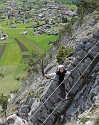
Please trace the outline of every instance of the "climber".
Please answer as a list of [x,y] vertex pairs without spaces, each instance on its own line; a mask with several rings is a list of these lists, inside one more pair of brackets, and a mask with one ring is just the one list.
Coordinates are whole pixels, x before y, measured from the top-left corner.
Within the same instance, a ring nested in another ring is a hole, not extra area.
[[[58,85],[60,85],[59,88],[60,88],[60,99],[63,100],[67,99],[67,97],[65,97],[66,95],[65,95],[65,84],[61,82],[63,82],[66,73],[66,75],[69,75],[71,73],[71,71],[67,71],[65,70],[64,65],[60,65],[58,66],[58,71],[56,73],[51,73],[51,74],[45,74],[45,76],[46,78],[49,78],[55,75],[57,75],[58,76],[58,80],[59,80]],[[62,84],[61,83],[62,83]],[[61,85],[60,84],[61,84]]]

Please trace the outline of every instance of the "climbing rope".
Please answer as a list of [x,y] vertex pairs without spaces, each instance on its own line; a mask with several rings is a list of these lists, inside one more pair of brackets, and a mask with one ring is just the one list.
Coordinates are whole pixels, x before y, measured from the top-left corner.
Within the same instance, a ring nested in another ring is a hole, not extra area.
[[[97,57],[99,55],[99,51],[98,53],[88,66],[82,74],[78,79],[76,82],[69,91],[66,95],[67,97],[69,94],[73,89],[78,82],[87,70]],[[52,112],[45,120],[41,125],[43,125],[48,119],[55,111],[60,105],[60,102],[58,105]]]
[[[49,94],[49,96],[38,109],[33,115],[31,115],[33,116],[29,118],[30,121],[32,117],[33,118],[33,117],[41,108],[48,100],[56,91],[63,83],[69,76],[70,76],[71,72],[61,83],[52,93],[50,96]],[[72,71],[73,72],[79,65],[87,56],[93,49],[99,42],[97,42],[90,50],[84,57],[75,67]]]

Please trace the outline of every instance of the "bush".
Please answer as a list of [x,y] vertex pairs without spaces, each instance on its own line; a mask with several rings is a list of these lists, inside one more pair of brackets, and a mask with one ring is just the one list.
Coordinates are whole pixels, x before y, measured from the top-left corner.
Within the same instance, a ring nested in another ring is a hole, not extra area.
[[0,97],[0,105],[2,105],[2,107],[4,110],[8,107],[7,106],[9,95],[5,95],[1,94]]
[[89,13],[91,13],[98,8],[98,5],[99,1],[97,0],[81,0],[78,4],[77,2],[78,10],[77,11],[80,16],[83,16]]
[[15,78],[17,81],[21,81],[19,80],[22,78],[19,77]]
[[33,97],[40,98],[40,97],[42,93],[39,91],[35,91],[33,95]]
[[18,89],[13,89],[15,90],[11,90],[10,93],[17,93],[18,91]]
[[57,62],[59,63],[63,61],[64,61],[64,59],[68,57],[72,54],[73,54],[73,48],[72,48],[61,46],[58,51],[57,54],[56,59],[57,57]]
[[94,125],[99,125],[99,116],[98,116],[95,121]]
[[84,117],[82,117],[81,121],[83,124],[87,122],[88,120],[88,118]]
[[64,28],[60,30],[59,35],[59,40],[62,36],[66,35],[69,35],[69,37],[72,33],[72,22],[71,21],[67,23]]

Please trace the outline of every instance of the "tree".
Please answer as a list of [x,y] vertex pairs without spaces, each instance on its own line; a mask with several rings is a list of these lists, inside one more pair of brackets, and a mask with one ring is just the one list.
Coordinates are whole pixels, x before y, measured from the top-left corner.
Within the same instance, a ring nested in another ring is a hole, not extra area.
[[0,104],[2,105],[3,113],[5,110],[5,119],[6,117],[6,112],[8,100],[8,96],[6,96],[2,94],[0,96]]
[[46,18],[45,23],[48,24],[49,22],[48,18],[47,20]]
[[57,54],[56,59],[57,57],[57,62],[60,63],[67,57],[71,55],[72,53],[73,55],[73,48],[72,48],[61,46],[58,51]]
[[65,48],[64,46],[61,46],[58,51],[57,54],[56,59],[57,57],[57,61],[58,63],[61,62],[64,56],[64,52]]
[[31,70],[36,73],[39,72],[41,63],[40,56],[37,52],[33,51],[31,53],[31,57],[33,58],[29,59],[29,64],[28,62],[29,67],[28,68],[28,72],[32,71]]
[[41,61],[41,67],[42,75],[44,78],[44,67],[43,58]]
[[81,18],[83,18],[83,16],[89,13],[91,13],[98,8],[97,7],[97,6],[99,2],[98,0],[79,0],[81,1],[76,4],[78,7],[77,13],[78,13]]
[[59,38],[60,38],[65,34],[66,36],[66,34],[70,36],[72,33],[72,22],[68,22],[67,25],[66,24],[64,28],[60,30],[59,34]]
[[41,25],[40,24],[37,20],[37,26]]
[[68,18],[63,16],[62,19],[62,23],[67,23],[68,20],[66,19]]
[[80,25],[81,25],[83,21],[83,17],[88,14],[91,13],[98,8],[97,6],[99,2],[98,0],[79,0],[81,1],[77,2],[77,4],[76,4],[78,8],[77,11],[79,18]]

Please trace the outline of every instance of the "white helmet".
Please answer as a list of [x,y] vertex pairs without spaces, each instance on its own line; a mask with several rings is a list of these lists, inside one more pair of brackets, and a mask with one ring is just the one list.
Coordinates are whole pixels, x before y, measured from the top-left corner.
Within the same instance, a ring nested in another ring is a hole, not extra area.
[[64,65],[59,65],[58,68],[58,72],[60,68],[64,68]]

